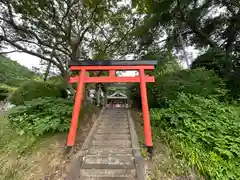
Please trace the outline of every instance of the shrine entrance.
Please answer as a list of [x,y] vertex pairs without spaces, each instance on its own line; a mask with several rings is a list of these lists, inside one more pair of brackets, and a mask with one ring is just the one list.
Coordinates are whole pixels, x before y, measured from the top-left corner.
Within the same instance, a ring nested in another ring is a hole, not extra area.
[[128,106],[128,97],[126,95],[122,93],[117,91],[118,92],[116,92],[109,96],[107,96],[107,107],[112,108],[127,108]]
[[[148,103],[146,85],[147,82],[155,82],[155,78],[152,76],[145,75],[145,70],[154,70],[157,61],[146,60],[134,61],[123,60],[115,61],[103,60],[105,61],[93,61],[86,60],[82,61],[73,61],[69,62],[70,70],[73,71],[78,71],[80,72],[78,76],[70,77],[69,79],[69,83],[78,83],[75,98],[74,106],[72,114],[72,117],[69,134],[68,133],[67,147],[71,149],[75,142],[77,128],[78,126],[78,122],[83,94],[84,84],[87,83],[117,83],[115,82],[122,83],[136,83],[136,82],[140,83],[142,107],[144,126],[145,144],[147,148],[148,153],[152,154],[153,145],[152,140],[152,135],[150,121]],[[135,70],[139,72],[139,76],[129,77],[116,77],[116,71],[125,71],[127,70]],[[85,73],[89,71],[109,71],[109,76],[94,77],[90,77]]]

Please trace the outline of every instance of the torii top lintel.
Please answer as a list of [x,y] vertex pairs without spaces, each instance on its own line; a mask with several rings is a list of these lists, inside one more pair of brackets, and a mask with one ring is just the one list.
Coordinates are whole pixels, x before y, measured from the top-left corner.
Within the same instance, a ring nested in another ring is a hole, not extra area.
[[84,60],[82,61],[69,61],[68,65],[71,67],[72,66],[149,66],[156,66],[157,62],[156,60]]
[[[140,82],[140,78],[139,76],[133,77],[116,77],[115,75],[115,71],[128,70],[139,70],[137,71],[144,70],[154,70],[157,63],[157,61],[153,60],[98,60],[100,61],[92,60],[85,60],[81,61],[71,61],[69,62],[70,70],[75,71],[97,71],[108,70],[110,73],[108,77],[88,77],[84,75],[84,83],[104,83],[125,82]],[[155,78],[151,76],[144,76],[145,81],[148,82],[155,82]],[[70,77],[69,82],[70,83],[74,83],[78,82],[79,78],[79,76],[74,76],[76,77]]]

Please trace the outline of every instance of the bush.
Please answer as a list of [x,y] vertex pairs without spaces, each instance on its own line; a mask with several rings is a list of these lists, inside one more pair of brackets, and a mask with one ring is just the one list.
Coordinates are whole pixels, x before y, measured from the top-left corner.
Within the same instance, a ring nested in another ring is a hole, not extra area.
[[[225,96],[227,92],[226,85],[220,77],[213,71],[207,70],[202,68],[200,69],[171,71],[163,70],[160,72],[155,72],[156,83],[147,83],[148,99],[148,103],[150,108],[154,108],[167,107],[169,100],[176,100],[179,92],[203,96],[203,97],[216,98],[222,101],[225,100]],[[131,88],[131,93],[132,99],[140,105],[141,103],[141,99],[139,83]]]
[[[170,74],[176,71],[180,71],[181,69],[177,61],[174,57],[169,58],[169,56],[168,52],[166,56],[165,54],[163,59],[163,57],[158,60],[158,63],[154,71],[155,72],[150,72],[149,74],[156,77],[161,77],[165,75],[166,74]],[[156,96],[157,90],[159,87],[154,83],[147,83],[148,97],[148,101],[149,107],[157,107],[159,106],[155,96]],[[129,90],[130,90],[129,95],[134,101],[134,105],[137,105],[139,109],[140,107],[141,109],[141,96],[140,87],[139,83],[135,83]],[[153,57],[149,57],[145,59],[154,59],[157,57]],[[167,59],[165,58],[168,57]]]
[[8,118],[11,124],[17,131],[21,135],[27,133],[33,134],[37,136],[43,135],[46,132],[62,132],[68,130],[70,126],[70,123],[73,106],[73,102],[72,101],[60,98],[57,99],[48,97],[43,99],[39,98],[31,101],[25,102],[25,105],[19,106],[12,108],[9,112]]
[[168,106],[168,100],[176,100],[179,92],[187,93],[190,94],[199,95],[203,97],[207,97],[221,99],[225,96],[226,92],[225,85],[223,81],[212,71],[207,70],[203,69],[196,69],[192,70],[183,70],[164,74],[156,77],[156,83],[152,85],[148,88],[149,93],[152,98],[150,96],[150,107],[156,108],[157,107],[164,107]]
[[203,174],[207,176],[211,179],[224,180],[234,180],[240,178],[240,171],[239,167],[240,161],[240,122],[239,109],[234,109],[233,107],[229,107],[225,104],[220,102],[215,99],[206,99],[199,96],[180,94],[176,100],[169,102],[169,107],[165,109],[151,109],[151,118],[154,134],[158,136],[162,136],[168,139],[173,149],[175,149],[178,156],[183,157],[189,162],[192,167],[196,167]]
[[64,78],[61,76],[51,76],[53,77],[49,77],[47,81],[48,83],[53,84],[60,86],[64,88],[67,88],[67,83],[66,83]]
[[[240,98],[240,81],[239,83],[240,74],[239,57],[233,56],[231,58],[231,66],[229,67],[229,62],[226,58],[226,54],[220,49],[215,49],[209,48],[206,52],[196,58],[193,62],[191,66],[192,69],[203,67],[209,70],[214,70],[221,78],[225,79],[227,86],[229,90],[228,94],[228,98],[233,98],[231,99]],[[230,69],[226,69],[228,68],[232,68]]]
[[48,83],[41,81],[28,81],[20,86],[17,90],[13,92],[9,99],[11,103],[16,105],[20,105],[24,104],[24,101],[29,101],[36,98],[51,97],[57,97],[55,98],[61,97],[65,97],[65,91],[63,87],[57,84],[56,85],[54,84]]
[[0,101],[2,101],[6,99],[9,95],[10,93],[14,91],[14,87],[13,89],[12,87],[5,84],[0,84]]

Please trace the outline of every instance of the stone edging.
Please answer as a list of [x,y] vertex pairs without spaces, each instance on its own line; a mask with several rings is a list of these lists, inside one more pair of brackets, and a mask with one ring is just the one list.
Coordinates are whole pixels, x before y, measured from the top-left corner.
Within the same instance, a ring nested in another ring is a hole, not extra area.
[[128,110],[128,116],[130,128],[130,133],[133,150],[133,154],[135,159],[135,165],[137,176],[137,180],[145,180],[146,178],[146,167],[144,158],[141,156],[140,149],[138,141],[137,134],[135,128],[134,122],[131,116],[130,110]]

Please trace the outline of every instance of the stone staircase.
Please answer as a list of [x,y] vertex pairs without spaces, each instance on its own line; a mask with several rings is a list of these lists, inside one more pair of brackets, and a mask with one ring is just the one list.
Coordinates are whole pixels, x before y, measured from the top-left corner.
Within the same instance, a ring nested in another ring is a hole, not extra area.
[[83,153],[79,153],[82,155],[77,159],[82,163],[76,163],[80,165],[79,169],[80,171],[78,175],[70,179],[85,180],[135,180],[139,179],[144,180],[144,169],[143,160],[140,155],[139,149],[133,122],[130,116],[130,112],[126,109],[106,109],[100,116],[89,135],[83,148]]

